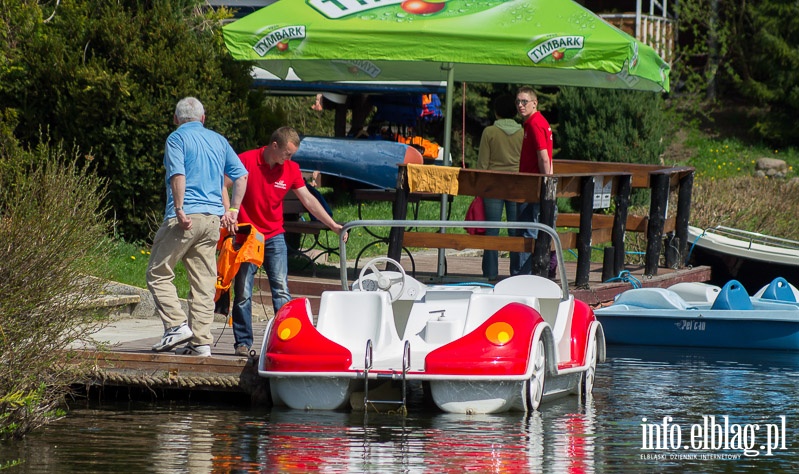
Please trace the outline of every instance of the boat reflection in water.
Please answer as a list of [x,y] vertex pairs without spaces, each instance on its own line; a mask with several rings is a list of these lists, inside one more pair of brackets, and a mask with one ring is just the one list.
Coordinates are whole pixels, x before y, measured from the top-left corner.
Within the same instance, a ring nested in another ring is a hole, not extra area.
[[506,414],[484,415],[436,414],[422,418],[369,413],[317,412],[301,412],[285,409],[272,409],[268,421],[250,424],[247,429],[258,431],[256,459],[230,459],[227,466],[215,459],[215,468],[241,469],[252,463],[282,472],[323,471],[363,472],[370,469],[441,472],[471,471],[478,472],[541,472],[545,465],[554,472],[594,472],[594,404],[592,399],[583,406],[573,397],[547,405],[544,414],[538,412],[525,416]]

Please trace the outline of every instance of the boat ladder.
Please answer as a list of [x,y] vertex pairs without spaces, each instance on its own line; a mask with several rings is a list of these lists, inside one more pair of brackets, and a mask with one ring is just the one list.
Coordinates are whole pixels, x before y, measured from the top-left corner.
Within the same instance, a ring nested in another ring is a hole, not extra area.
[[381,400],[369,398],[369,372],[373,365],[373,346],[370,338],[366,344],[365,362],[363,375],[364,379],[364,409],[368,411],[369,404],[394,405],[400,405],[399,410],[402,415],[407,415],[407,381],[406,376],[410,366],[410,342],[406,340],[403,348],[402,369],[401,375],[395,371],[386,374],[378,373],[376,378],[379,380],[386,379],[393,381],[401,379],[402,383],[402,395],[400,400]]

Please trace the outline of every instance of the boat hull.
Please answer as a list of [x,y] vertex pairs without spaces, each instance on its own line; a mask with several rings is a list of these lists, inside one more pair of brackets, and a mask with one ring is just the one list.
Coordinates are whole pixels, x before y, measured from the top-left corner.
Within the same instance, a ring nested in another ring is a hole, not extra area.
[[707,316],[710,311],[704,313],[694,310],[698,315],[691,317],[680,313],[661,310],[641,310],[634,314],[614,314],[606,311],[598,310],[596,316],[604,328],[607,344],[704,347],[783,350],[799,350],[799,321],[770,320],[768,312],[751,312],[745,317],[732,318]]
[[294,409],[311,410],[335,410],[347,407],[350,401],[350,397],[353,391],[353,379],[330,377],[272,377],[270,381],[270,387],[273,403],[277,405],[284,405]]
[[[446,413],[469,414],[491,414],[520,411],[532,411],[527,396],[529,380],[466,380],[438,379],[411,375],[407,381],[425,381],[430,398],[439,409]],[[270,390],[274,405],[304,410],[336,410],[354,407],[352,401],[354,393],[363,396],[364,385],[363,380],[350,377],[337,377],[310,375],[302,377],[286,377],[274,376],[270,377]],[[548,401],[579,392],[582,372],[574,372],[558,375],[550,374],[546,382],[543,400]],[[369,386],[379,387],[379,381],[373,380]]]
[[799,280],[799,251],[753,243],[743,240],[705,232],[701,229],[689,225],[688,232],[689,242],[692,246],[688,263],[695,266],[704,265],[712,268],[711,284],[721,285],[732,279],[737,280],[747,288],[758,288],[769,283],[776,277],[780,276],[791,282]]
[[292,160],[298,163],[301,169],[308,172],[319,171],[324,174],[352,180],[366,185],[384,189],[396,187],[398,165],[405,163],[414,163],[421,164],[423,160],[420,153],[408,145],[391,141],[312,137],[305,137]]

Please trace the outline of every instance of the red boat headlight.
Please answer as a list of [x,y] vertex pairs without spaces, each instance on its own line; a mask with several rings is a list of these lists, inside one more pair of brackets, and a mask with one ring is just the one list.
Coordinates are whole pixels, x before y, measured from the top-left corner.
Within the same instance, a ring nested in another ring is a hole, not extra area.
[[291,317],[282,321],[278,326],[276,335],[279,339],[283,341],[287,341],[293,338],[298,335],[302,327],[302,322],[297,318]]
[[486,338],[493,344],[498,346],[502,346],[510,342],[515,334],[512,326],[505,322],[497,322],[488,326],[485,331]]

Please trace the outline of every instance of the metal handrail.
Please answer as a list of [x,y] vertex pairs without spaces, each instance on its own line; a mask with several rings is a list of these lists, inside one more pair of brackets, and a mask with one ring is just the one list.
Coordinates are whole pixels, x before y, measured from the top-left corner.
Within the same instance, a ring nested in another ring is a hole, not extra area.
[[799,241],[781,238],[759,233],[718,225],[719,226],[710,227],[703,230],[704,234],[712,233],[718,235],[748,242],[748,249],[752,249],[753,244],[767,245],[769,246],[792,250],[799,250]]
[[559,263],[558,268],[562,292],[564,301],[569,298],[568,279],[566,272],[560,238],[555,229],[544,224],[532,222],[467,221],[423,220],[357,220],[343,224],[343,229],[339,237],[340,275],[343,290],[349,290],[347,270],[346,244],[343,239],[346,232],[355,227],[377,226],[392,227],[443,228],[486,228],[509,229],[528,229],[542,231],[549,235],[552,239]]

